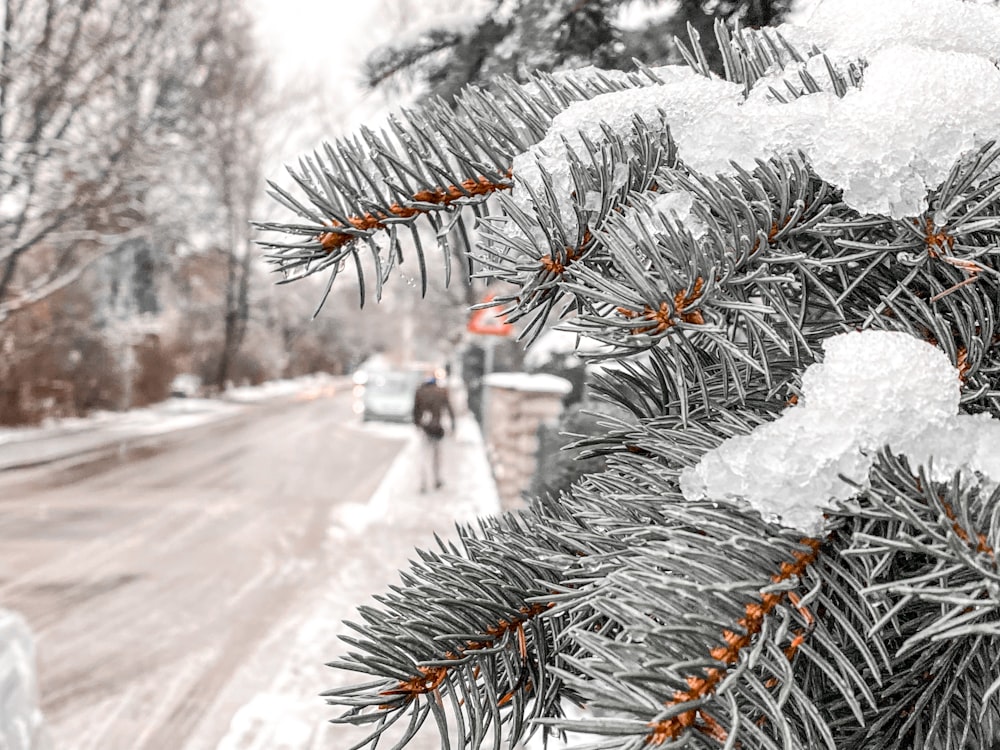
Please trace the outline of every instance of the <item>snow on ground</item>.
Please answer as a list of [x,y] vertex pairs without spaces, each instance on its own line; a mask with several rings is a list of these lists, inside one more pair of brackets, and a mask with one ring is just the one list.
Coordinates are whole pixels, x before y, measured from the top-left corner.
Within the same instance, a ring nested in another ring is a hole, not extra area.
[[301,398],[316,398],[331,395],[336,386],[344,382],[343,378],[338,378],[322,373],[315,374],[293,379],[285,379],[266,382],[256,386],[245,386],[229,388],[222,398],[227,401],[246,403],[256,402],[286,396],[293,396]]
[[35,671],[35,648],[32,635],[24,619],[17,613],[0,609],[0,748],[7,750],[39,750],[49,746],[42,715],[39,709],[38,687]]
[[158,430],[166,432],[210,420],[220,414],[233,411],[236,407],[221,400],[192,398],[171,398],[153,406],[122,412],[99,411],[85,417],[46,420],[42,425],[34,426],[0,428],[0,445],[65,435],[101,428],[134,429],[143,434],[155,434]]
[[567,394],[572,388],[572,384],[564,378],[546,373],[531,374],[522,372],[495,372],[486,375],[483,379],[484,384],[494,387],[529,392]]
[[[396,579],[395,571],[405,566],[415,547],[432,545],[434,531],[447,536],[456,523],[472,522],[478,516],[499,513],[499,501],[478,426],[470,415],[459,416],[456,432],[442,443],[444,487],[428,493],[418,492],[422,443],[412,425],[362,424],[356,429],[409,437],[407,443],[368,502],[341,505],[329,521],[326,544],[335,547],[360,536],[372,540],[369,560],[358,560],[332,577],[324,596],[310,600],[308,606],[289,620],[289,627],[273,635],[258,654],[250,656],[248,664],[269,659],[267,652],[277,648],[287,655],[264,688],[247,699],[234,715],[228,731],[217,750],[295,750],[344,746],[346,729],[325,723],[334,713],[317,694],[351,675],[325,667],[322,660],[336,658],[347,649],[337,636],[348,632],[342,621],[356,618],[353,609]],[[441,745],[431,721],[408,750],[435,750]]]
[[214,399],[172,398],[153,406],[124,412],[99,412],[83,418],[53,420],[36,427],[0,428],[0,471],[34,466],[106,450],[122,445],[131,440],[167,434],[225,418],[239,412],[243,407],[238,404]]
[[292,380],[277,381],[254,387],[232,389],[218,398],[172,398],[148,407],[122,412],[96,412],[86,417],[50,420],[39,426],[0,428],[0,471],[33,466],[119,447],[130,440],[163,435],[234,416],[254,403],[283,398],[310,399],[329,396],[347,381],[323,374],[318,374]]

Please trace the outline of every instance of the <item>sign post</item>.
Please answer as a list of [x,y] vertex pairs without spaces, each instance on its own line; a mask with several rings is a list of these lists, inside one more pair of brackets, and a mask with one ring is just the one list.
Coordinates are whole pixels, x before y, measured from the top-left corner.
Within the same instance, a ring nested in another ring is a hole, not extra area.
[[[504,337],[509,335],[514,331],[514,327],[507,321],[506,317],[498,306],[483,308],[473,311],[466,328],[473,334]],[[492,293],[484,297],[481,304],[489,303],[495,298]]]
[[[494,352],[496,337],[505,337],[514,332],[514,328],[508,321],[498,306],[483,308],[473,311],[467,324],[467,330],[471,333],[487,337],[483,343],[484,355],[484,361],[480,400],[481,420],[481,427],[484,437],[488,442],[488,434],[487,429],[489,401],[488,387],[485,382],[486,376],[492,373],[494,365]],[[483,304],[490,302],[495,298],[491,292],[482,300]]]

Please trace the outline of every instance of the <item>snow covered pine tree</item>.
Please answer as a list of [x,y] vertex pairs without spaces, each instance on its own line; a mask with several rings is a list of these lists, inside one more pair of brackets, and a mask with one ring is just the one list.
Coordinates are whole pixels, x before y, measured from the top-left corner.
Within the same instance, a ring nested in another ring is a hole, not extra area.
[[726,78],[710,74],[696,38],[685,52],[689,65],[613,73],[589,69],[464,92],[455,110],[435,101],[388,126],[326,147],[293,172],[306,200],[274,186],[274,196],[300,217],[298,223],[268,224],[270,257],[289,279],[352,268],[378,292],[406,254],[425,280],[428,254],[418,230],[429,224],[442,242],[460,242],[483,274],[511,292],[499,296],[529,342],[553,320],[604,345],[592,358],[606,364],[592,387],[631,414],[587,447],[610,457],[606,472],[588,476],[562,497],[461,530],[459,541],[425,552],[377,607],[364,607],[350,653],[334,666],[368,675],[363,683],[328,694],[346,712],[336,721],[369,726],[372,745],[390,724],[405,743],[429,717],[459,746],[479,748],[556,730],[601,748],[989,748],[1000,738],[1000,282],[1000,10],[957,0],[825,0],[803,26],[760,31],[716,29]]

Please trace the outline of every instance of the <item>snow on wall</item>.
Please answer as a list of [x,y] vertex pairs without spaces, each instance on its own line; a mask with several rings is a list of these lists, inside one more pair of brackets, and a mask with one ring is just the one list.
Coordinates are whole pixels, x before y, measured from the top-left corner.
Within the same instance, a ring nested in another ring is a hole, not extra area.
[[1000,421],[987,415],[959,415],[960,375],[940,349],[902,332],[868,331],[836,335],[824,342],[825,360],[804,371],[800,403],[787,409],[777,420],[758,427],[749,434],[728,439],[681,475],[681,488],[686,498],[744,499],[765,517],[812,533],[821,526],[823,509],[858,492],[840,476],[865,487],[878,451],[885,446],[908,457],[913,465],[925,466],[934,481],[947,481],[958,471],[972,479],[977,472],[985,491],[1000,485]]
[[835,62],[859,61],[866,64],[863,85],[841,97],[834,95],[822,58],[815,57],[805,66],[826,89],[782,104],[766,92],[785,76],[795,79],[796,65],[760,80],[747,98],[741,85],[701,76],[684,66],[656,68],[664,84],[607,94],[573,104],[555,118],[545,138],[513,161],[517,183],[512,198],[525,207],[532,201],[527,187],[541,191],[541,169],[550,174],[557,194],[564,197],[561,214],[570,226],[575,219],[570,200],[572,189],[565,146],[582,151],[581,132],[599,143],[602,123],[621,135],[629,134],[635,114],[652,125],[664,113],[684,164],[707,174],[733,173],[732,162],[752,170],[756,160],[803,152],[821,177],[844,190],[844,201],[861,212],[903,217],[921,215],[927,208],[926,193],[939,185],[960,155],[1000,135],[1000,72],[994,62],[1000,57],[1000,8],[950,0],[824,0],[806,20],[808,27],[781,26],[782,34],[805,53],[815,43]]
[[531,374],[522,372],[495,372],[486,375],[482,380],[486,385],[497,388],[535,393],[551,393],[564,395],[572,391],[572,384],[564,378],[544,373]]

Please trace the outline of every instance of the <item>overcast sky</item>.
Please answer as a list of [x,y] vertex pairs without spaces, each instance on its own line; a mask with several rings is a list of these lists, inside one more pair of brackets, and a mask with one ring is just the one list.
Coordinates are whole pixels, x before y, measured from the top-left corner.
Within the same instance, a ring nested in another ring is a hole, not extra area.
[[[287,118],[279,118],[279,153],[275,153],[268,174],[273,178],[283,171],[281,165],[326,141],[346,134],[364,122],[374,121],[391,106],[391,100],[379,92],[367,92],[361,84],[360,64],[367,52],[392,37],[392,24],[384,19],[383,0],[248,0],[258,19],[261,43],[273,61],[272,76],[275,86],[289,113]],[[390,0],[390,5],[400,0]]]
[[[289,132],[278,134],[282,155],[268,172],[271,177],[281,171],[280,163],[318,146],[321,142],[354,132],[360,124],[379,125],[386,114],[399,106],[398,93],[391,89],[370,91],[361,84],[360,66],[369,52],[399,36],[432,25],[444,15],[455,14],[455,0],[247,0],[258,20],[262,44],[274,62],[273,76],[277,90],[295,105],[280,104],[291,115],[280,124]],[[485,2],[481,0],[466,0],[461,12]]]
[[372,18],[381,7],[381,3],[374,0],[250,0],[256,10],[261,25],[262,41],[274,52],[281,76],[308,75],[324,70],[344,70],[382,39],[380,24]]

